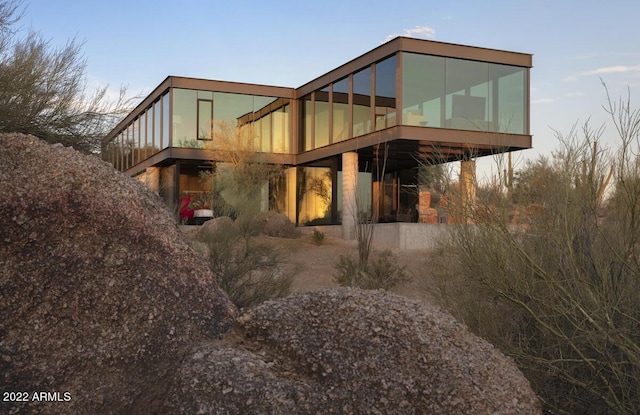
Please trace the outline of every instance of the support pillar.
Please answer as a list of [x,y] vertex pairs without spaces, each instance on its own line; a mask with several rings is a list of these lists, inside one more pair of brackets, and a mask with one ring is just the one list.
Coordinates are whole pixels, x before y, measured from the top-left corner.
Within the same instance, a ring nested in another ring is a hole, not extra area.
[[342,210],[342,237],[346,240],[352,240],[356,237],[357,207],[357,190],[358,168],[358,154],[355,152],[342,153],[342,199],[343,203]]
[[470,223],[470,217],[469,215],[475,206],[476,190],[476,163],[472,160],[462,160],[460,168],[460,175],[461,199],[463,218],[463,222]]

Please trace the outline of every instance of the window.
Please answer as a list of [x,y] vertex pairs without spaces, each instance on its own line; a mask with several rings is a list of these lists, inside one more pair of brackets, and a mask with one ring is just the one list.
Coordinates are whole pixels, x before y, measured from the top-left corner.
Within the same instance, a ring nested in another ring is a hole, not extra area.
[[375,129],[379,130],[397,125],[396,124],[396,57],[394,55],[376,64],[375,69]]
[[318,148],[329,144],[329,87],[324,88],[315,92],[315,122],[314,126],[315,130],[314,140],[314,148]]
[[371,78],[372,72],[370,66],[358,72],[353,75],[353,138],[371,132]]
[[348,110],[349,78],[344,78],[333,84],[333,92],[332,97],[333,101],[332,105],[333,119],[332,118],[333,126],[332,130],[333,134],[333,143],[338,142],[349,138],[348,123]]
[[213,102],[209,100],[198,99],[197,103],[198,109],[198,118],[197,122],[198,128],[198,139],[203,140],[211,140],[212,136],[213,124]]

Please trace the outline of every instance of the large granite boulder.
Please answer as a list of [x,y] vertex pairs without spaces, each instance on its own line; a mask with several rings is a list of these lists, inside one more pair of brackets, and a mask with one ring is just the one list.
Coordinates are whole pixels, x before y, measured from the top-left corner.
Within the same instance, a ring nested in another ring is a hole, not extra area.
[[343,289],[308,293],[266,303],[242,315],[234,328],[222,341],[206,342],[196,345],[177,373],[177,382],[169,394],[164,412],[168,414],[202,413],[207,414],[485,414],[541,414],[540,405],[528,382],[513,362],[488,343],[474,336],[447,314],[437,309],[386,292]]
[[138,182],[118,172],[96,157],[82,155],[70,148],[48,145],[32,137],[14,134],[0,135],[0,381],[3,392],[26,392],[27,402],[1,402],[1,413],[127,414],[157,412],[185,350],[196,341],[215,338],[229,327],[237,311],[217,285],[207,266],[185,242],[170,213],[157,195]]

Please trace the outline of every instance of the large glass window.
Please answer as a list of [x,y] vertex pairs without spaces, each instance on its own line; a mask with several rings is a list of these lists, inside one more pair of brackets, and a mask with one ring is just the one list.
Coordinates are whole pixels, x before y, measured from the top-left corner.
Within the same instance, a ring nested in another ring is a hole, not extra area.
[[150,147],[150,151],[149,155],[155,154],[158,150],[156,144],[154,140],[153,112],[153,108],[151,107],[147,109],[146,114],[147,128],[146,126],[147,132],[147,140]]
[[369,67],[358,72],[353,75],[353,136],[356,137],[371,132],[371,68]]
[[127,169],[133,165],[134,153],[133,137],[132,128],[133,130],[132,124],[129,124],[126,131],[126,163],[125,168]]
[[230,93],[214,92],[214,146],[218,146],[222,143],[228,143],[240,138],[246,142],[253,138],[252,123],[253,125],[253,96]]
[[446,127],[454,129],[489,131],[491,118],[489,109],[491,105],[489,94],[488,63],[455,59],[447,59],[446,66]]
[[526,102],[528,101],[527,88],[526,69],[517,67],[495,64],[491,64],[489,68],[491,83],[495,91],[497,87],[498,93],[493,92],[495,101],[494,106],[497,112],[495,119],[497,123],[496,128],[499,132],[518,134],[527,134],[527,112]]
[[527,68],[481,62],[408,53],[403,53],[403,80],[403,124],[409,125],[469,130],[528,134],[527,94],[528,72]]
[[198,121],[197,119],[198,127],[198,139],[205,140],[209,140],[212,138],[213,122],[213,102],[209,100],[198,99]]
[[302,99],[303,103],[302,108],[302,115],[303,123],[302,134],[302,138],[301,142],[303,151],[307,151],[313,149],[312,142],[312,104],[311,95],[307,95]]
[[349,78],[344,78],[333,84],[333,142],[335,143],[349,138]]
[[139,120],[137,117],[131,125],[132,131],[132,148],[133,152],[132,157],[132,163],[135,164],[139,162],[139,153],[140,149],[139,140],[139,133],[138,129],[139,125]]
[[143,112],[140,117],[140,141],[142,150],[141,153],[141,159],[145,159],[149,156],[147,139],[146,134],[146,112]]
[[197,139],[199,134],[198,127],[198,121],[197,117],[199,114],[197,95],[197,90],[177,89],[173,89],[173,147],[186,147],[197,148],[202,146]]
[[153,106],[154,132],[154,140],[155,144],[158,148],[158,150],[162,150],[163,148],[161,137],[161,122],[162,118],[161,109],[161,105],[160,101],[156,101]]
[[315,121],[314,125],[315,131],[315,142],[314,148],[318,148],[329,144],[329,87],[324,88],[315,92]]
[[444,127],[445,69],[445,58],[433,56],[405,53],[403,57],[403,87],[402,96],[403,124],[417,126]]
[[253,133],[254,143],[256,151],[271,152],[272,146],[271,128],[272,118],[272,113],[277,106],[277,98],[262,96],[253,96],[253,112],[255,123],[255,127]]
[[170,127],[171,123],[170,102],[170,97],[168,92],[162,98],[162,109],[163,113],[162,120],[162,135],[161,133],[162,141],[162,148],[170,147]]
[[322,167],[300,167],[298,171],[297,183],[298,205],[298,225],[311,225],[330,224],[332,220],[331,214],[332,190],[331,169]]
[[276,153],[287,153],[290,151],[289,146],[289,105],[283,105],[285,106],[280,106],[272,113],[272,127],[273,147],[272,151]]
[[333,137],[333,143],[338,142],[349,138],[348,117],[348,113],[349,109],[348,105],[349,85],[349,78],[345,78],[333,84],[332,100],[333,99],[332,105],[333,125],[332,129]]
[[391,127],[396,125],[396,56],[394,55],[376,64],[375,69],[376,76],[375,87],[375,127],[377,131],[385,128]]

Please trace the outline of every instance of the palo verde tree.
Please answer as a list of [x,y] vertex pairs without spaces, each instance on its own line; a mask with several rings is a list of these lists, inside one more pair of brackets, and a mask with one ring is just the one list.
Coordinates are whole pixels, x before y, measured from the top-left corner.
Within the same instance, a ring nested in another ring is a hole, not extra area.
[[37,32],[31,31],[24,33],[16,28],[24,12],[21,0],[0,0],[0,132],[16,132],[34,135],[48,142],[61,143],[87,153],[99,153],[101,149],[101,140],[122,116],[126,114],[133,100],[127,99],[125,89],[121,87],[119,99],[110,103],[107,98],[107,87],[102,87],[89,96],[85,93],[86,87],[85,72],[86,64],[81,51],[81,44],[74,39],[61,48],[55,48]]
[[473,225],[452,226],[450,237],[432,268],[442,270],[440,293],[445,305],[474,331],[489,340],[515,359],[550,412],[566,414],[636,414],[640,405],[640,165],[638,157],[640,141],[640,110],[632,109],[629,100],[609,101],[606,109],[612,117],[619,139],[618,147],[607,151],[602,144],[603,129],[595,129],[586,124],[583,129],[575,128],[568,134],[557,133],[561,147],[552,156],[531,161],[515,180],[511,197],[492,198],[491,205],[481,204],[471,213]]

